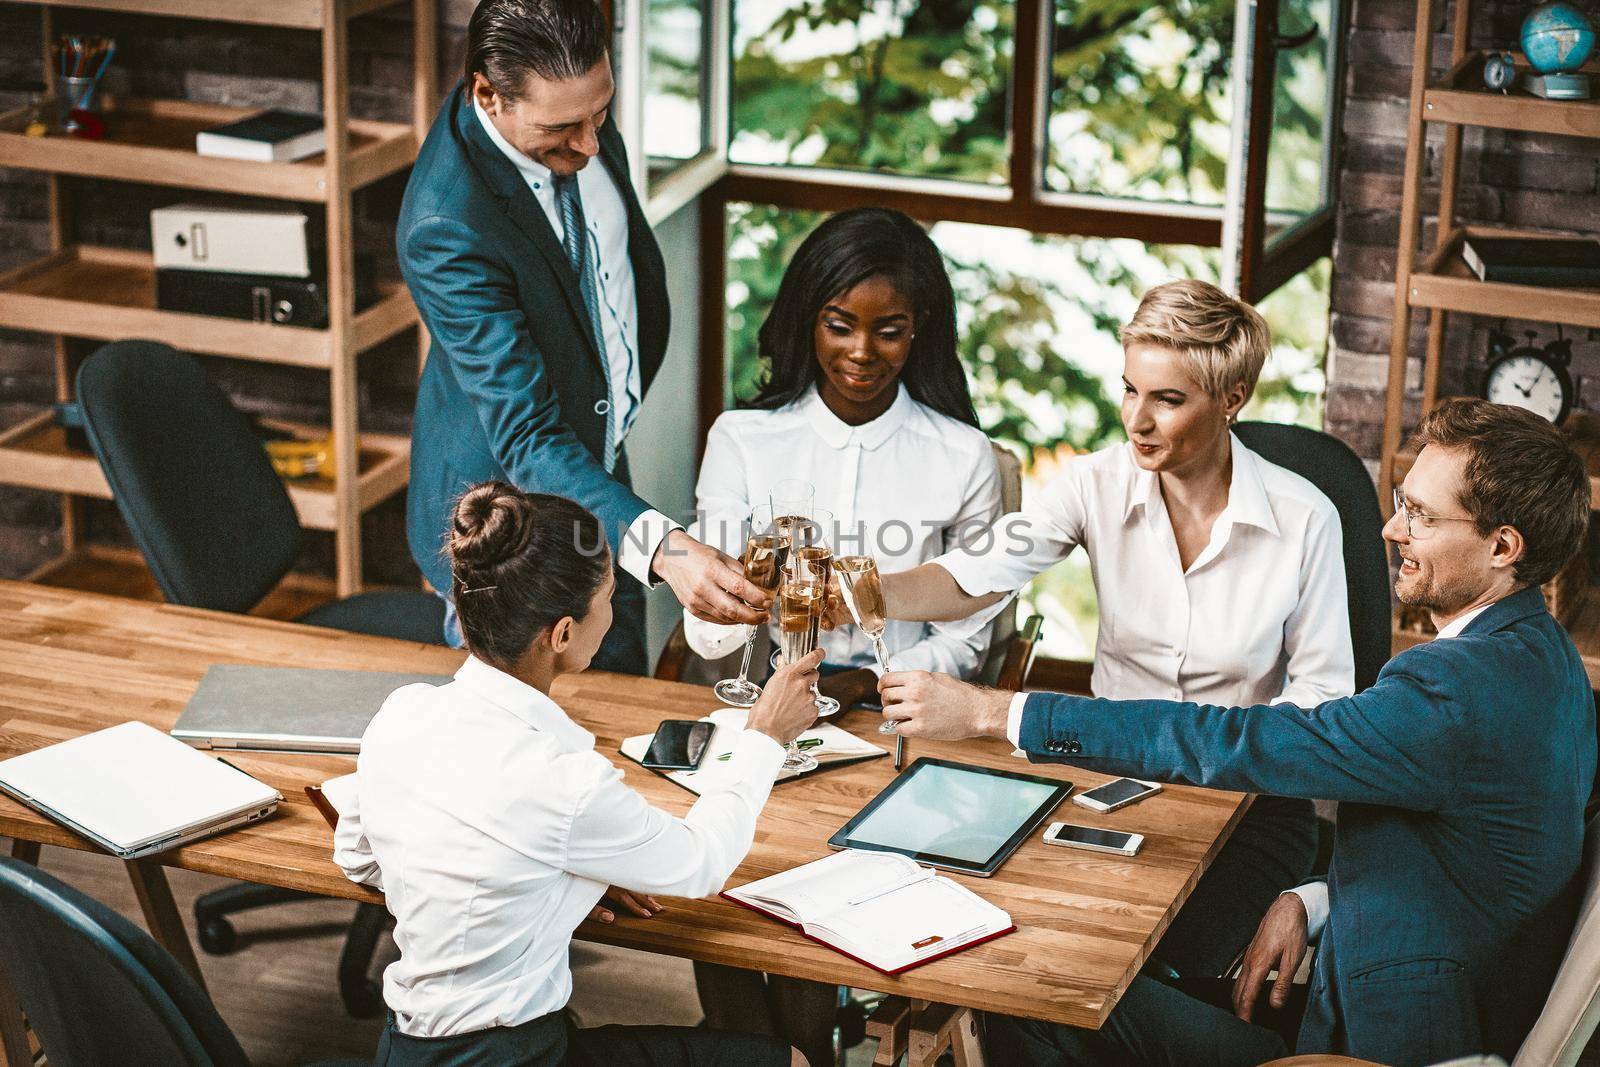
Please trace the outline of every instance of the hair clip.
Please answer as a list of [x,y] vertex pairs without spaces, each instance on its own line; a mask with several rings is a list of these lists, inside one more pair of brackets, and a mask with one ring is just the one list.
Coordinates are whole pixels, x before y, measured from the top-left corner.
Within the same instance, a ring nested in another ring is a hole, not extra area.
[[494,590],[498,588],[496,584],[473,588],[464,588],[458,591],[462,594],[475,593]]

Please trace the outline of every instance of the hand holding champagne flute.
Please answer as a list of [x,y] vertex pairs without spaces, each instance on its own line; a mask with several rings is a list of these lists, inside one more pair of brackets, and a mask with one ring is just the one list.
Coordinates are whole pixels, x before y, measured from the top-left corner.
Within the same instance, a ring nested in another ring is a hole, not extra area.
[[[763,504],[752,510],[741,562],[748,581],[770,594],[776,594],[790,548],[790,539],[780,535],[773,523],[771,508]],[[751,707],[759,698],[763,689],[747,678],[758,628],[752,624],[747,629],[743,658],[738,678],[720,680],[713,689],[719,699],[735,707]]]

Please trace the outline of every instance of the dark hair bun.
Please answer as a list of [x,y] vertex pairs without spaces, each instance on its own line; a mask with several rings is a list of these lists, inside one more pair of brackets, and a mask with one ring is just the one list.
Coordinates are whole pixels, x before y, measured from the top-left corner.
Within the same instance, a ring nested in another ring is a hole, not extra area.
[[495,481],[477,485],[464,494],[454,510],[452,535],[448,543],[448,553],[455,567],[467,571],[491,570],[522,552],[535,526],[529,498],[506,483]]

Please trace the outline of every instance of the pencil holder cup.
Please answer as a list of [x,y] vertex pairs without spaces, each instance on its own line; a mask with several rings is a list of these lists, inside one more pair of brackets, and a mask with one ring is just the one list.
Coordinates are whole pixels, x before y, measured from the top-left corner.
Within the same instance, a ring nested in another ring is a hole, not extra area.
[[72,112],[86,110],[98,82],[96,77],[59,77],[56,82],[56,116],[58,128],[70,133],[76,131],[79,125],[77,120],[72,117]]

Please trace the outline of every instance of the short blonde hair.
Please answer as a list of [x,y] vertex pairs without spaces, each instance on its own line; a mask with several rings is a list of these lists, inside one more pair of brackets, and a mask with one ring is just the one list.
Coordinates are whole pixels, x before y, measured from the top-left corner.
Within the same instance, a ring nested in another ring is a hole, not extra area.
[[1135,343],[1161,346],[1178,352],[1187,371],[1214,400],[1222,401],[1235,386],[1244,385],[1246,401],[1252,395],[1271,345],[1270,331],[1261,315],[1249,304],[1204,281],[1184,278],[1150,288],[1120,335],[1124,349]]

